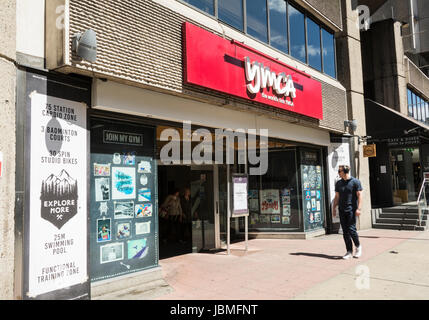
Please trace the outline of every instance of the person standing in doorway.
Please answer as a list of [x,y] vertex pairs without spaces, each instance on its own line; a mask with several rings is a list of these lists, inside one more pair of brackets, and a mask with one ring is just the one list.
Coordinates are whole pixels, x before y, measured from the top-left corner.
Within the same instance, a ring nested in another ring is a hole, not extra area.
[[191,242],[192,238],[192,209],[191,192],[189,188],[185,188],[180,200],[181,204],[182,211],[184,215],[184,218],[182,222],[182,233],[183,231],[182,239],[186,242]]
[[168,219],[167,230],[167,236],[166,234],[168,240],[177,241],[177,240],[182,241],[181,236],[182,232],[181,231],[181,226],[184,215],[181,208],[180,199],[179,195],[180,195],[179,189],[175,189],[170,195],[169,194],[160,208],[160,211],[166,211],[167,213],[166,215]]
[[[350,167],[346,165],[341,165],[338,172],[341,179],[335,184],[335,196],[333,208],[333,216],[336,217],[336,209],[338,205],[340,221],[343,232],[343,236],[347,251],[347,252],[343,257],[343,259],[350,259],[351,257],[358,258],[362,255],[362,249],[356,227],[356,217],[361,216],[362,192],[362,187],[360,181],[350,175]],[[356,248],[355,254],[353,256],[353,242]]]

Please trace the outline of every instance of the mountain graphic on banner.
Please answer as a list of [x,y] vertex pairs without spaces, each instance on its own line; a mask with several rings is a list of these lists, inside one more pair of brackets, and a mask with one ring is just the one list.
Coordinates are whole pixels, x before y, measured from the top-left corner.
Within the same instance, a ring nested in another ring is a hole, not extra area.
[[77,181],[70,176],[67,171],[62,170],[58,176],[53,174],[50,175],[47,179],[42,182],[41,193],[40,200],[41,198],[41,217],[55,225],[59,230],[72,218],[77,214],[77,204],[78,194]]

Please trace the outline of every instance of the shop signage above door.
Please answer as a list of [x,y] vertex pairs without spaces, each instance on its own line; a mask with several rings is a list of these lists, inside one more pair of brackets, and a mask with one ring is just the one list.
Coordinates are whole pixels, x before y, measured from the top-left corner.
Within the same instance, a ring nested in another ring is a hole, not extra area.
[[234,40],[229,41],[210,32],[186,22],[183,26],[184,42],[183,51],[184,67],[184,82],[191,85],[195,85],[275,107],[318,119],[323,119],[322,89],[321,83],[313,79],[309,75],[280,62],[275,59]]
[[412,136],[410,137],[394,138],[386,139],[387,143],[389,147],[405,146],[414,145],[418,145],[420,144],[420,140],[419,136]]

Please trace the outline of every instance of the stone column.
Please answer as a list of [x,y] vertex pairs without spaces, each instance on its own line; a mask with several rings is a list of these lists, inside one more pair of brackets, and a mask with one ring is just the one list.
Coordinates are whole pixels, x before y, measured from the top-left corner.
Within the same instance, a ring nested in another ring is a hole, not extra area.
[[[343,30],[337,38],[338,74],[338,79],[345,87],[347,91],[348,120],[357,120],[358,125],[357,130],[353,134],[366,137],[365,108],[363,82],[363,74],[360,35],[358,20],[358,12],[353,10],[351,0],[341,0],[343,19]],[[355,137],[351,139],[352,148],[351,152],[352,174],[361,181],[363,189],[363,196],[362,215],[358,220],[358,229],[368,229],[372,227],[371,218],[371,203],[369,177],[369,166],[368,159],[363,157],[363,144],[359,144],[359,138]]]
[[15,62],[16,58],[16,0],[2,0],[0,3],[0,75],[0,151],[3,155],[2,172],[0,179],[0,287],[0,299],[14,299],[14,225],[15,189],[15,144],[16,140],[15,123],[16,70]]

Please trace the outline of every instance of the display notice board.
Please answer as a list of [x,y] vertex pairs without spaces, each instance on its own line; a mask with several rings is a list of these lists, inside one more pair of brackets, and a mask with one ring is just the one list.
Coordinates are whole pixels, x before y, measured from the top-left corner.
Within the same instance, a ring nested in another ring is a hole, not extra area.
[[324,222],[325,216],[324,207],[324,199],[323,176],[319,151],[301,150],[301,175],[303,198],[304,225],[305,231],[309,231],[324,228]]
[[104,120],[92,119],[90,173],[91,187],[90,208],[90,217],[91,281],[103,280],[158,266],[157,185],[156,181],[157,171],[154,146],[155,132],[154,128]]

